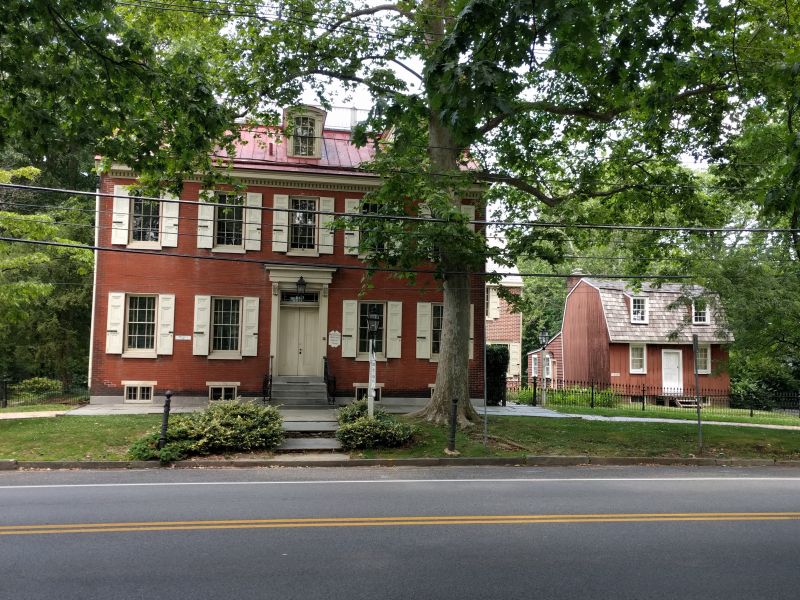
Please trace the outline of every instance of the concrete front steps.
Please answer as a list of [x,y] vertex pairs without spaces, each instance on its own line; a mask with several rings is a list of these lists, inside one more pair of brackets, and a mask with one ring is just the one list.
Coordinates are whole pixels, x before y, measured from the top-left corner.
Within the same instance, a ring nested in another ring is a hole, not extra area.
[[298,406],[284,407],[280,409],[284,419],[285,441],[276,451],[280,452],[336,452],[341,450],[341,444],[335,437],[335,433],[338,428],[338,423],[336,419],[336,411],[328,406],[326,399],[324,407],[305,408]]
[[287,376],[273,377],[271,403],[277,406],[290,407],[323,408],[328,406],[327,389],[322,377]]

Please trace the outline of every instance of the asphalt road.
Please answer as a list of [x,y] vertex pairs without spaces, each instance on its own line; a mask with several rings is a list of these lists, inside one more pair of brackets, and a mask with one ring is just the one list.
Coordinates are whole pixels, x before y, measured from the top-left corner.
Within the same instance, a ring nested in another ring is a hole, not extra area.
[[800,471],[795,469],[651,468],[476,468],[179,470],[171,471],[0,473],[0,599],[304,599],[562,599],[690,599],[796,599],[800,593]]

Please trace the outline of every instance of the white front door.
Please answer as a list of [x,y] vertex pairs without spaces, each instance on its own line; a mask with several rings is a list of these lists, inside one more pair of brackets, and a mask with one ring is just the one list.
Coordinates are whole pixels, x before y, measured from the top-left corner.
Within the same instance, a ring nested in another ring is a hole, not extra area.
[[319,376],[322,371],[318,325],[319,306],[280,306],[280,336],[278,342],[278,375],[309,376]]
[[662,383],[663,393],[668,395],[672,394],[679,395],[683,393],[682,350],[662,350]]

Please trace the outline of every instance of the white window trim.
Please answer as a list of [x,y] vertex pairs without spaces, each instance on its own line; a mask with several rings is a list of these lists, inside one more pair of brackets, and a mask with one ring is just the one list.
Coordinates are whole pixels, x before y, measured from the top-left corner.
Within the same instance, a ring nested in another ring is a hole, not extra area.
[[[125,293],[124,307],[123,336],[122,341],[123,347],[123,351],[121,355],[124,358],[141,358],[152,359],[157,358],[157,352],[159,329],[159,294],[145,293]],[[145,349],[128,349],[129,300],[134,297],[151,297],[155,298],[154,311],[154,324],[153,347]]]
[[[231,360],[242,359],[243,327],[244,298],[235,296],[211,296],[209,320],[208,358],[213,360],[220,359]],[[214,332],[214,304],[215,300],[227,300],[239,300],[238,346],[238,350],[213,350]]]
[[[365,390],[365,393],[368,394],[369,383],[353,383],[354,392],[353,401],[357,401],[358,397],[358,393],[361,389]],[[382,390],[386,384],[375,382],[375,401],[380,401],[382,398]]]
[[128,208],[129,214],[128,239],[127,247],[142,249],[162,249],[164,234],[164,203],[159,200],[159,229],[158,233],[159,237],[158,241],[133,241],[134,216],[133,205],[136,197],[130,195],[130,203]]
[[697,316],[694,301],[691,306],[692,316],[692,323],[695,325],[710,325],[710,312],[708,304],[706,304],[703,311],[705,316],[704,320],[700,321],[697,320]]
[[[629,343],[629,374],[647,374],[647,345],[643,343]],[[634,369],[632,361],[633,357],[632,348],[642,348],[643,356],[643,364],[642,369]]]
[[322,152],[324,124],[327,114],[326,112],[314,107],[306,106],[301,106],[284,109],[284,121],[287,128],[291,119],[293,127],[295,118],[302,117],[309,117],[314,119],[314,153],[307,155],[294,153],[294,135],[286,135],[287,147],[286,145],[287,156],[292,158],[315,159],[321,159]]
[[706,354],[707,360],[707,368],[701,369],[698,363],[697,373],[701,375],[707,375],[711,374],[711,348],[710,344],[699,344],[698,351]]
[[376,300],[358,300],[356,318],[356,361],[369,361],[369,352],[364,352],[360,351],[360,323],[361,313],[360,311],[362,304],[382,304],[384,308],[383,319],[383,352],[375,352],[376,361],[383,362],[387,362],[386,352],[387,348],[388,330],[388,301]]
[[212,388],[234,388],[234,400],[238,395],[240,382],[206,382],[206,386],[208,387],[208,401],[210,402],[214,401],[215,402],[222,400],[211,400],[211,394]]
[[[649,298],[641,296],[630,296],[630,322],[633,324],[649,324]],[[634,320],[634,299],[640,300],[644,300],[644,320]]]
[[[155,388],[157,384],[157,381],[134,381],[124,380],[120,382],[123,386],[123,403],[151,403],[155,401]],[[140,400],[140,388],[150,388],[150,400]],[[128,388],[137,388],[137,400],[128,400]]]
[[[316,196],[290,195],[288,198],[287,227],[286,236],[287,249],[286,256],[318,257],[320,255],[319,251],[320,245],[320,216],[316,211],[321,210],[321,198]],[[314,247],[305,249],[300,248],[292,248],[292,225],[290,217],[294,211],[292,207],[292,201],[297,199],[308,200],[312,200],[315,202],[314,215]]]
[[544,359],[544,370],[543,377],[546,379],[552,379],[553,367],[554,357],[551,352],[546,352]]
[[[442,306],[443,311],[443,302],[431,302],[431,313],[429,333],[429,337],[430,351],[429,349],[430,362],[438,363],[440,354],[440,352],[434,353],[433,348],[433,335],[434,327],[433,329],[434,309],[437,306]],[[442,317],[442,324],[444,324],[443,321],[443,314]],[[441,348],[441,338],[440,340],[440,350]],[[444,327],[442,327],[443,332]]]
[[[246,196],[240,193],[226,190],[213,190],[214,201],[212,203],[214,208],[212,228],[212,243],[211,252],[225,253],[246,254],[245,243],[245,238],[247,231],[247,223],[246,219],[247,209],[247,205]],[[241,199],[242,217],[242,243],[234,245],[225,245],[217,244],[218,218],[218,210],[220,206],[216,199],[220,195],[237,196]]]

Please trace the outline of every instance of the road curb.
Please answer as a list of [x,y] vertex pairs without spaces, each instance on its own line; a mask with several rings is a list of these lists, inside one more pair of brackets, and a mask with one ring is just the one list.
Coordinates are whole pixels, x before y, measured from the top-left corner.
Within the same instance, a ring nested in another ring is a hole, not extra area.
[[466,457],[366,459],[361,458],[325,460],[250,459],[213,460],[209,459],[186,460],[163,464],[155,461],[32,461],[0,460],[0,471],[27,470],[101,470],[223,468],[313,467],[423,467],[446,466],[521,466],[536,467],[559,466],[626,466],[641,465],[680,466],[776,467],[789,467],[800,468],[800,461],[764,459],[745,459],[698,457],[599,457],[587,455],[570,456],[529,455],[513,457]]

